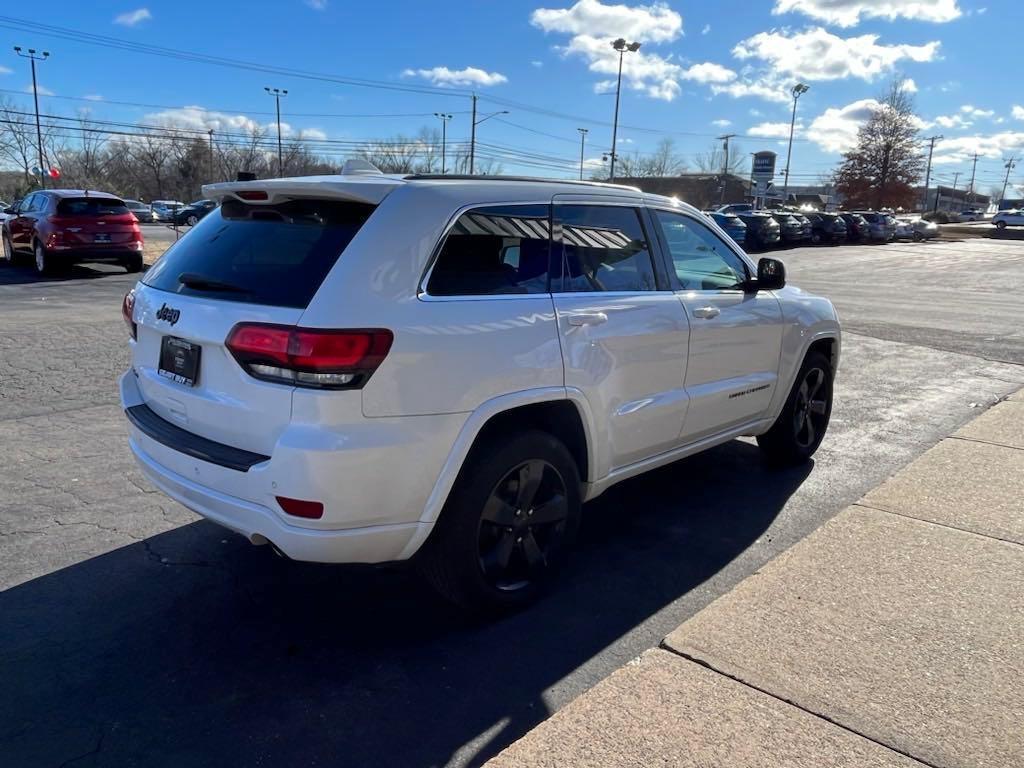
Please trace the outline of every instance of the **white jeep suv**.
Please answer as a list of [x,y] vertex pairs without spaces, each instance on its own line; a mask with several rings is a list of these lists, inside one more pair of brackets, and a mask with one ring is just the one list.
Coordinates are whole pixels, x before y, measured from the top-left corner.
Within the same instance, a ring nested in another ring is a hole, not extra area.
[[552,579],[578,527],[582,505],[613,484],[739,436],[755,434],[770,461],[803,462],[817,450],[829,420],[841,333],[832,303],[785,285],[783,264],[767,257],[755,265],[716,224],[685,203],[619,186],[542,180],[469,177],[387,176],[377,173],[215,184],[203,191],[222,205],[176,242],[125,298],[123,312],[131,334],[132,366],[120,380],[120,395],[130,426],[130,445],[148,479],[183,505],[259,544],[268,543],[292,559],[336,563],[414,561],[439,592],[471,608],[514,608],[530,600]]

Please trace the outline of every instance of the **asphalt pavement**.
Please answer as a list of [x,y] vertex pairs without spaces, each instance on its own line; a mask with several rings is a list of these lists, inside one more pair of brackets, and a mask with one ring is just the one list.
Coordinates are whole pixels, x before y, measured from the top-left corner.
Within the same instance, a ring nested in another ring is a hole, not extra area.
[[634,657],[970,419],[979,408],[1024,385],[1019,296],[1024,284],[1024,243],[968,242],[796,249],[781,252],[792,282],[835,299],[846,331],[831,428],[812,466],[781,473],[764,468],[752,441],[737,441],[618,486],[586,507],[580,546],[561,587],[531,611],[487,625],[469,624],[441,606],[409,572],[338,568],[288,562],[196,517],[148,486],[130,461],[114,380],[128,361],[119,299],[135,280],[115,268],[80,266],[61,279],[38,280],[27,270],[0,269],[0,585],[0,675],[7,693],[0,701],[0,751],[5,766],[112,765],[478,765]]

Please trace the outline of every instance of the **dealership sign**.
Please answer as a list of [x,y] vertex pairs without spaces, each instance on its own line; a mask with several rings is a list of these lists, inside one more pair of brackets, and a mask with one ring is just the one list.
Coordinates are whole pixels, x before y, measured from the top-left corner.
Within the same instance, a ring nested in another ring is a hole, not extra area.
[[775,173],[776,153],[769,151],[763,151],[753,154],[752,177],[756,180],[770,180],[774,178]]

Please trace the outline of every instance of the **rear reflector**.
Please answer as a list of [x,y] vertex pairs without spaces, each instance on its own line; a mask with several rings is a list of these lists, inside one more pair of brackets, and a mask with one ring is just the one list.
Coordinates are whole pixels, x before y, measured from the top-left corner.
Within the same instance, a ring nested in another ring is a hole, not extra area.
[[122,303],[122,316],[129,329],[132,339],[137,339],[137,326],[133,319],[135,300],[134,289],[125,294]]
[[276,499],[278,503],[285,512],[290,515],[310,519],[318,519],[322,517],[324,509],[322,502],[293,499],[285,497],[277,496]]
[[393,338],[391,331],[380,329],[337,330],[311,329],[256,323],[241,323],[232,328],[225,345],[242,367],[254,378],[305,387],[332,389],[361,387],[379,366],[389,351]]
[[244,190],[233,193],[239,198],[243,200],[254,201],[264,201],[268,200],[268,194],[266,191],[256,190]]

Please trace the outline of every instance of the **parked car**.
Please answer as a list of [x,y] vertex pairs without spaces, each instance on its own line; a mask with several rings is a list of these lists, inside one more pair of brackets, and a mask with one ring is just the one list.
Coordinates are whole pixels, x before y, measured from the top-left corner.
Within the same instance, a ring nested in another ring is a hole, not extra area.
[[905,217],[894,217],[896,226],[894,240],[907,241],[915,239],[915,231],[910,220]]
[[780,239],[783,244],[799,244],[804,239],[802,222],[791,213],[778,211],[774,211],[769,214],[779,224],[780,230]]
[[856,212],[868,223],[868,232],[869,240],[873,242],[887,242],[892,240],[895,236],[896,229],[895,224],[895,220],[887,214],[871,211]]
[[734,242],[741,246],[745,243],[747,230],[746,226],[741,218],[734,214],[726,214],[715,212],[707,214],[711,218],[732,238]]
[[960,222],[975,222],[984,220],[984,212],[979,209],[968,209],[959,212],[958,217]]
[[222,203],[150,269],[122,302],[132,361],[118,384],[129,427],[129,444],[144,474],[162,491],[208,519],[301,561],[373,563],[410,560],[445,597],[469,609],[516,609],[539,595],[564,561],[581,518],[581,505],[620,481],[741,435],[754,435],[770,460],[783,464],[806,461],[817,449],[828,425],[841,341],[837,314],[829,301],[786,286],[784,265],[772,258],[755,262],[689,205],[621,186],[614,201],[538,202],[609,187],[566,182],[425,176],[345,176],[211,184],[203,194]]
[[4,258],[9,264],[25,254],[34,256],[36,270],[42,274],[51,274],[74,263],[89,262],[121,263],[130,273],[142,270],[144,242],[139,224],[121,199],[107,193],[78,190],[47,190],[36,192],[26,197],[17,208],[8,208],[5,212],[10,216],[2,225],[2,244]]
[[155,220],[161,222],[171,222],[175,211],[185,207],[185,204],[179,201],[167,200],[155,200],[151,202],[151,207]]
[[732,204],[727,204],[719,207],[715,212],[722,213],[730,213],[734,214],[751,212],[754,211],[754,206],[749,203],[734,203]]
[[790,214],[799,221],[801,225],[801,241],[808,242],[811,240],[813,232],[813,227],[806,213],[794,211]]
[[998,229],[1004,229],[1008,226],[1024,226],[1024,211],[1016,209],[998,211],[992,218],[992,222]]
[[847,239],[847,233],[845,221],[839,215],[823,212],[811,212],[807,216],[812,226],[812,234],[811,241],[816,244],[827,243],[835,246]]
[[869,225],[862,215],[854,213],[845,212],[838,214],[846,224],[847,230],[847,242],[856,243],[862,242],[870,238]]
[[905,222],[905,223],[911,230],[911,240],[920,241],[934,238],[939,236],[940,232],[937,224],[925,220],[918,216],[908,216],[898,220]]
[[156,220],[150,206],[146,204],[136,200],[125,199],[124,202],[129,211],[138,219],[140,223],[151,223]]
[[193,202],[177,210],[172,216],[171,221],[179,225],[195,226],[200,220],[217,207],[217,201],[203,199]]
[[779,244],[781,237],[781,229],[778,223],[768,213],[760,211],[741,211],[734,214],[739,217],[746,227],[746,238],[744,246],[751,249],[763,250]]

